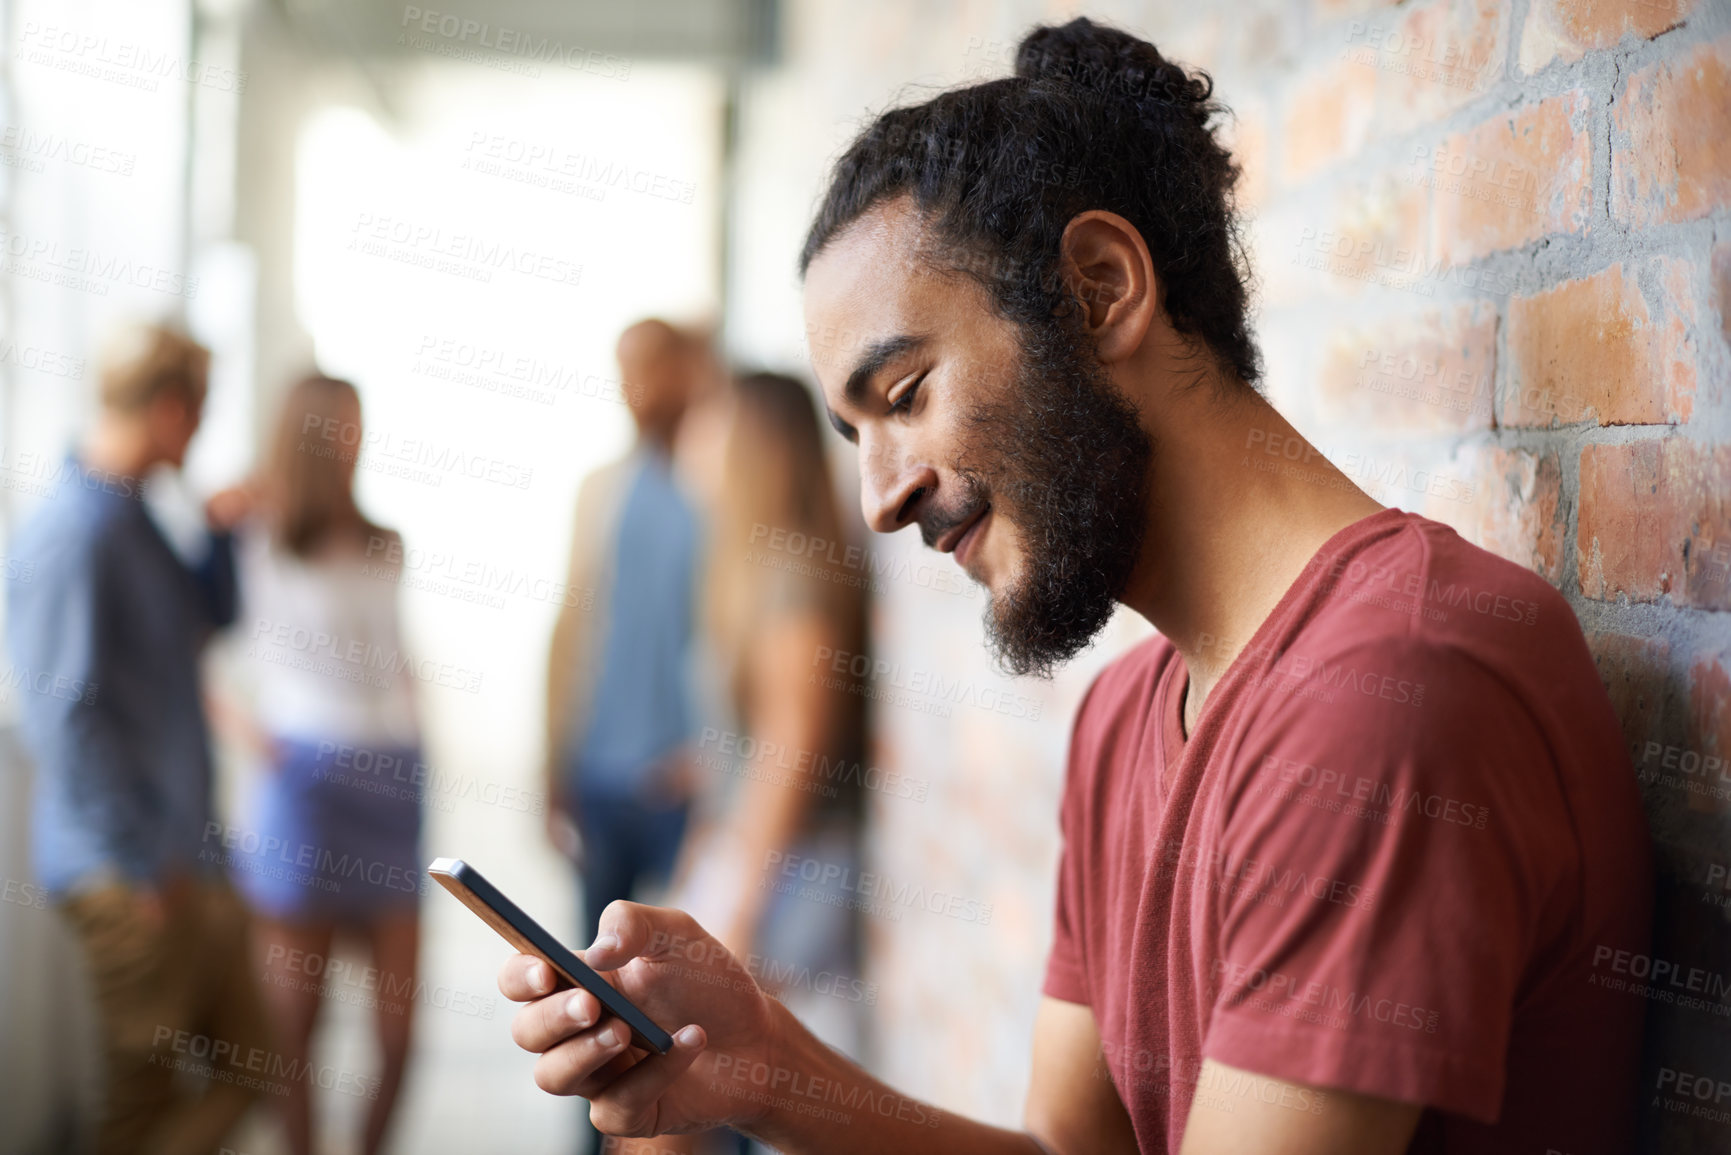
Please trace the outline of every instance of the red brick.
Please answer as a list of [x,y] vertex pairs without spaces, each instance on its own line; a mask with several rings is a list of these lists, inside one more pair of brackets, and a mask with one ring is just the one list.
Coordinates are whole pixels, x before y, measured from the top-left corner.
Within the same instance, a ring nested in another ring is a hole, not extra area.
[[1596,632],[1588,635],[1588,643],[1631,752],[1632,759],[1639,762],[1639,749],[1654,733],[1661,720],[1668,671],[1669,645],[1663,638],[1643,638],[1620,634]]
[[1695,320],[1691,297],[1692,268],[1687,261],[1660,257],[1643,264],[1657,283],[1652,308],[1633,270],[1621,264],[1529,297],[1511,297],[1508,322],[1508,386],[1499,416],[1503,425],[1544,425],[1592,420],[1601,425],[1673,423],[1690,419],[1698,384],[1695,344],[1687,335]]
[[1723,37],[1634,74],[1614,102],[1612,120],[1612,211],[1616,220],[1638,226],[1695,219],[1725,209],[1731,199],[1731,40]]
[[1583,595],[1604,601],[1624,597],[1634,602],[1653,602],[1667,596],[1676,604],[1710,610],[1731,610],[1731,446],[1707,447],[1675,437],[1626,444],[1586,446],[1580,459],[1577,565]]
[[1560,584],[1565,550],[1566,514],[1562,499],[1562,475],[1560,459],[1555,449],[1543,452],[1486,446],[1459,454],[1451,468],[1472,486],[1472,501],[1465,503],[1430,500],[1422,512],[1452,526],[1469,540],[1501,556],[1531,569],[1554,584]]
[[1304,78],[1286,100],[1288,111],[1283,123],[1282,176],[1287,183],[1298,183],[1319,170],[1356,152],[1367,139],[1376,101],[1376,73],[1369,68],[1342,63]]
[[1432,189],[1432,250],[1451,264],[1464,264],[1494,252],[1520,248],[1546,236],[1585,232],[1593,201],[1589,105],[1586,93],[1576,90],[1509,112],[1501,112],[1467,131],[1450,135],[1436,150],[1416,147],[1412,179]]
[[1393,36],[1386,38],[1378,54],[1377,66],[1380,76],[1376,130],[1379,134],[1393,134],[1436,121],[1475,99],[1496,85],[1504,73],[1510,27],[1510,6],[1503,0],[1434,0],[1408,10]]
[[1529,75],[1555,60],[1567,62],[1581,59],[1587,52],[1616,46],[1627,33],[1648,40],[1683,23],[1695,0],[1532,0],[1522,34],[1519,52],[1520,68]]
[[1383,431],[1456,432],[1490,428],[1495,386],[1496,311],[1488,302],[1468,303],[1374,324],[1337,330],[1329,340],[1315,389],[1320,413],[1330,422],[1351,422]]
[[1731,756],[1731,674],[1727,673],[1726,654],[1702,655],[1691,664],[1689,675],[1689,711],[1686,735],[1687,748],[1699,756],[1702,769],[1693,775],[1680,775],[1689,785],[1688,803],[1691,810],[1706,813],[1723,813],[1731,809],[1731,794],[1727,790],[1731,775],[1725,768]]

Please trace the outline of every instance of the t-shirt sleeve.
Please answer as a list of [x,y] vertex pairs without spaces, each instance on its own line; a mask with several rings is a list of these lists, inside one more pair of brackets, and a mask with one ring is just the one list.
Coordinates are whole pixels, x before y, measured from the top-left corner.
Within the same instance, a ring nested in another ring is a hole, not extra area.
[[1072,1003],[1091,1005],[1083,964],[1081,940],[1078,933],[1080,892],[1080,865],[1074,849],[1077,844],[1068,830],[1068,816],[1073,807],[1067,794],[1061,806],[1060,824],[1064,829],[1064,846],[1060,859],[1056,894],[1052,944],[1048,957],[1042,991],[1047,996]]
[[1228,1065],[1285,1080],[1415,1103],[1493,1123],[1500,1112],[1513,1007],[1531,953],[1541,900],[1567,854],[1555,821],[1561,809],[1549,749],[1524,706],[1503,683],[1463,654],[1435,644],[1389,640],[1271,679],[1264,705],[1234,757],[1221,813],[1218,957],[1205,960],[1214,1004],[1203,1054]]
[[1062,843],[1055,896],[1052,942],[1041,992],[1050,997],[1077,1004],[1093,1005],[1086,976],[1084,939],[1082,933],[1088,864],[1084,855],[1093,844],[1081,828],[1085,818],[1086,785],[1081,777],[1091,764],[1089,756],[1080,748],[1087,740],[1083,722],[1097,682],[1084,697],[1072,732],[1059,818]]

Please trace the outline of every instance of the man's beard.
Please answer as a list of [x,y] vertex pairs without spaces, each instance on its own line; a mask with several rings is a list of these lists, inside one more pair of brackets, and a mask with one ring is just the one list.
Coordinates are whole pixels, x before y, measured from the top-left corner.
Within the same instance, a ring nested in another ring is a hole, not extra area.
[[1023,571],[1010,587],[989,600],[984,617],[988,642],[999,665],[1012,674],[1050,677],[1054,667],[1085,648],[1110,618],[1138,560],[1144,534],[1154,441],[1142,427],[1137,409],[1119,393],[1085,341],[1072,330],[1073,319],[1054,318],[1049,322],[1022,327],[1022,358],[1007,398],[975,407],[968,415],[968,448],[958,469],[972,510],[987,500],[1014,523],[1024,547]]

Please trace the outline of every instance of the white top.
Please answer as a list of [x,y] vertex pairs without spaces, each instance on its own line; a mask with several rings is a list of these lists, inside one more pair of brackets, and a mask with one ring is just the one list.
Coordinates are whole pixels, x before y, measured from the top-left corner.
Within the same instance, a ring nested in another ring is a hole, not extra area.
[[237,632],[244,680],[250,684],[254,715],[265,730],[276,737],[350,744],[409,745],[419,742],[411,687],[417,666],[403,648],[398,615],[398,567],[385,549],[370,557],[354,554],[312,560],[296,558],[276,546],[265,531],[245,533],[236,545],[242,603]]

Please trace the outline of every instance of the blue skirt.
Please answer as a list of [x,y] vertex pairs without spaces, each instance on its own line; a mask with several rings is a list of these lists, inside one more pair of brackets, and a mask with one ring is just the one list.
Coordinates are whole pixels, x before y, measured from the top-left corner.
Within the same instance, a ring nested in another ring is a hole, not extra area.
[[231,835],[226,857],[237,886],[262,915],[291,921],[310,920],[368,921],[382,914],[412,911],[429,885],[420,860],[421,803],[429,775],[416,746],[357,746],[278,739],[276,766],[259,790],[249,823]]

